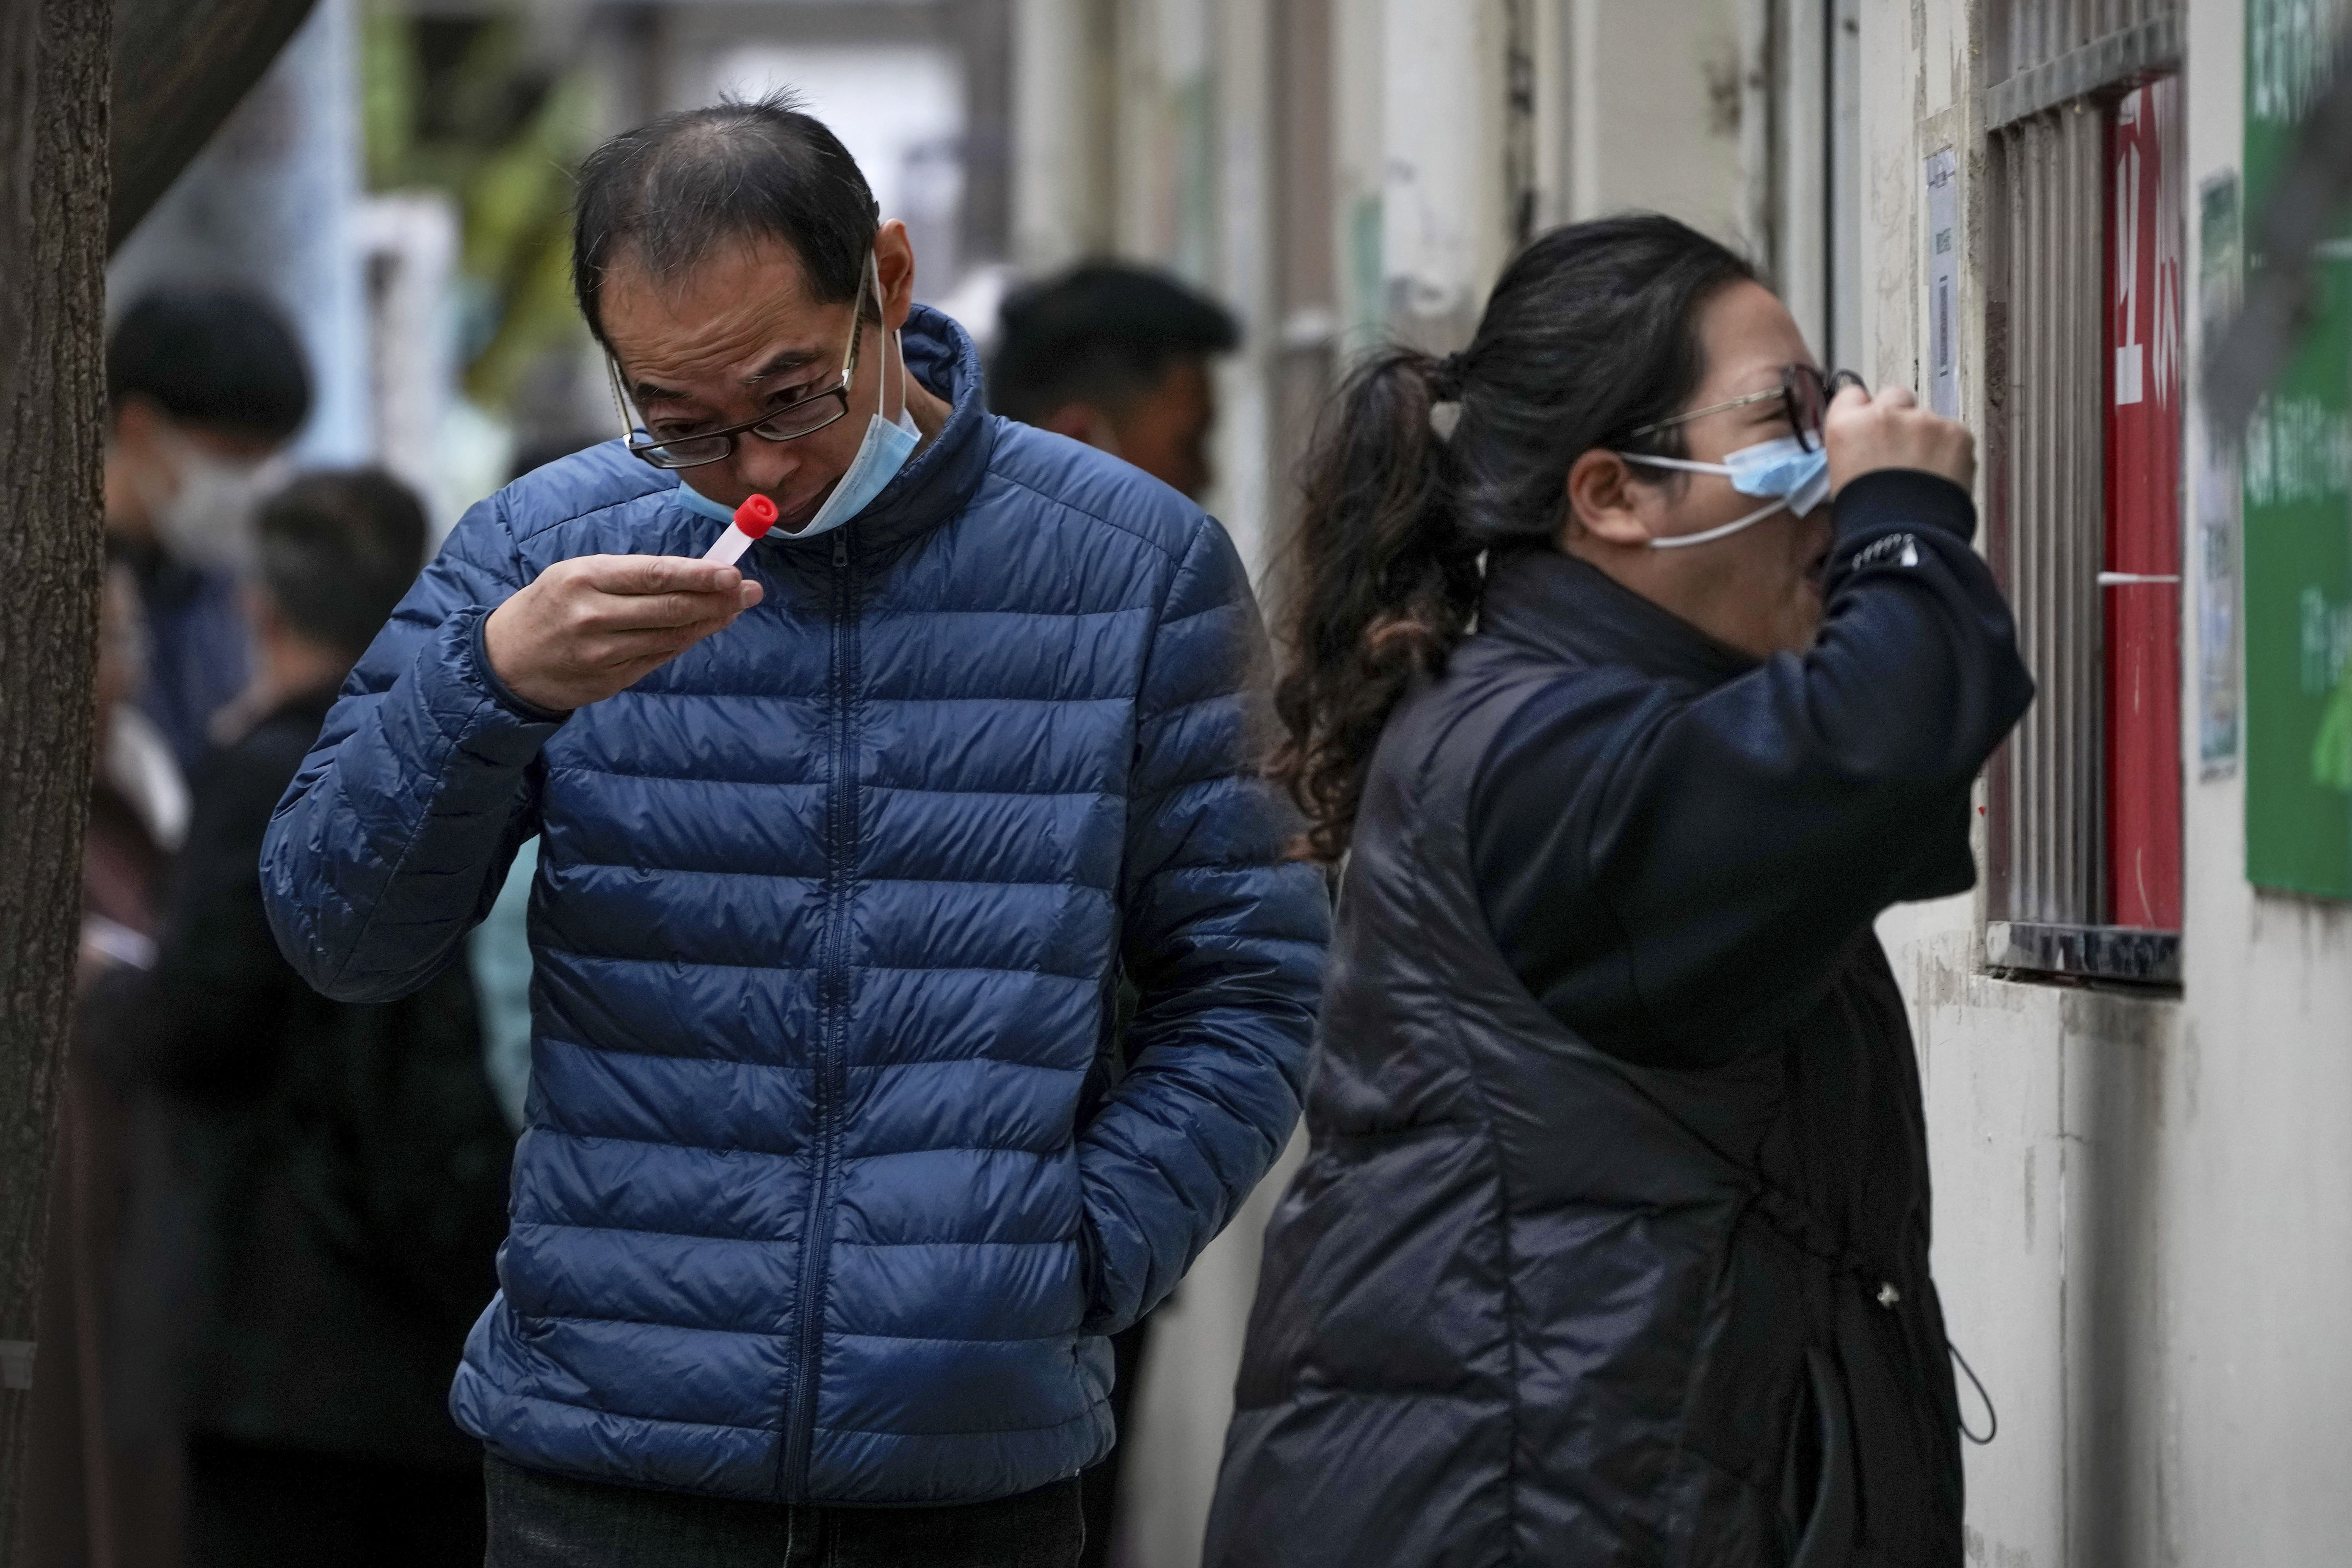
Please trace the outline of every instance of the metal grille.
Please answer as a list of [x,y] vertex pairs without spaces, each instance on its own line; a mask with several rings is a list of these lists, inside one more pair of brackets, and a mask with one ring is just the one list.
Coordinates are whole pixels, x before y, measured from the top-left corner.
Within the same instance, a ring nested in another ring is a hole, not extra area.
[[[2021,647],[2039,686],[2039,697],[1995,763],[1991,794],[1991,919],[2095,925],[2105,921],[2103,668],[2104,618],[2097,580],[2104,560],[2104,143],[2102,114],[2084,101],[2021,121],[1995,138],[1987,331],[1991,414],[1992,555],[2017,615]],[[2114,10],[2079,2],[2050,10]]]
[[2179,0],[1995,0],[1988,37],[1994,47],[1993,80],[2051,62],[2101,39],[2178,13]]
[[2005,0],[1996,14],[1990,34],[1994,69],[1984,97],[1984,121],[1989,131],[1999,132],[2027,118],[2158,71],[2177,68],[2182,52],[2179,0]]

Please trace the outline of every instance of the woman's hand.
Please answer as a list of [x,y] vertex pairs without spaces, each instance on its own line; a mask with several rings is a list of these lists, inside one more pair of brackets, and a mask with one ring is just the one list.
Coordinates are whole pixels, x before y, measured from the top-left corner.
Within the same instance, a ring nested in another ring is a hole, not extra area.
[[1824,418],[1824,440],[1833,493],[1862,474],[1890,468],[1921,470],[1948,479],[1964,489],[1972,489],[1976,465],[1975,439],[1966,426],[1920,408],[1908,388],[1886,388],[1875,398],[1859,386],[1848,386],[1832,400]]

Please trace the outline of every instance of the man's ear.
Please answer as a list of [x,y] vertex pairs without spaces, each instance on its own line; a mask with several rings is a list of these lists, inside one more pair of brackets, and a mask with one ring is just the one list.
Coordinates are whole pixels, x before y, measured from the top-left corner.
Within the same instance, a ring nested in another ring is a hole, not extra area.
[[1644,547],[1654,535],[1643,514],[1643,487],[1623,458],[1613,451],[1597,447],[1586,450],[1572,462],[1565,482],[1565,514],[1570,528],[1602,542],[1626,547]]
[[902,330],[911,310],[916,265],[905,222],[894,219],[881,224],[875,236],[874,249],[881,295],[880,308],[885,327],[892,331]]
[[1038,427],[1061,435],[1116,456],[1120,455],[1120,447],[1112,420],[1097,405],[1079,400],[1072,400],[1058,406],[1037,421]]
[[169,420],[161,406],[142,394],[133,393],[125,395],[112,411],[109,433],[110,440],[114,446],[130,447],[142,452],[154,442],[158,429]]

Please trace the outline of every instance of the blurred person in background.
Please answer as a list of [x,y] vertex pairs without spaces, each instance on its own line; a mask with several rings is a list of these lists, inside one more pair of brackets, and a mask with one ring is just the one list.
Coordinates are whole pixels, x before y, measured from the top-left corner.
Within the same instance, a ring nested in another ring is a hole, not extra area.
[[1239,325],[1225,308],[1161,272],[1117,262],[1092,261],[1008,296],[1001,310],[1002,335],[988,374],[990,408],[1006,417],[1071,437],[1123,459],[1188,497],[1199,500],[1213,479],[1208,447],[1217,419],[1212,360],[1239,345]]
[[[1000,311],[1001,331],[987,382],[990,406],[1001,416],[1066,436],[1126,460],[1187,496],[1198,500],[1213,479],[1207,452],[1216,419],[1211,359],[1239,345],[1238,323],[1223,306],[1161,272],[1117,262],[1097,260],[1008,295]],[[1108,1563],[1118,1531],[1117,1500],[1132,1445],[1126,1440],[1150,1324],[1149,1317],[1111,1338],[1115,1373],[1110,1402],[1121,1440],[1110,1458],[1086,1471],[1087,1568]],[[1134,987],[1122,977],[1118,998],[1118,1036],[1108,1065],[1114,1080],[1126,1070],[1122,1037],[1138,998]]]
[[1890,905],[1970,888],[1973,780],[2033,692],[1992,572],[1974,548],[1974,442],[1966,427],[1816,364],[1789,311],[1739,256],[1669,217],[1633,214],[1544,234],[1505,268],[1470,346],[1441,360],[1403,348],[1375,354],[1349,380],[1311,463],[1274,771],[1312,818],[1303,849],[1346,870],[1307,1113],[1312,1151],[1273,1219],[1205,1554],[1211,1568],[1426,1568],[1466,1563],[1958,1566],[1963,1555],[1959,1408],[1930,1260],[1928,1162],[1917,1053],[1874,921]]
[[511,1138],[484,1073],[473,987],[461,968],[385,1006],[340,1004],[314,993],[279,954],[262,905],[257,869],[265,829],[353,662],[415,580],[427,549],[427,522],[416,497],[387,474],[366,470],[308,475],[267,500],[257,518],[255,578],[247,595],[257,655],[251,728],[210,756],[194,777],[193,819],[147,1000],[138,1068],[176,1103],[194,1182],[197,1268],[187,1378],[187,1562],[194,1568],[283,1563],[472,1564],[484,1542],[478,1447],[450,1422],[446,1395],[469,1323],[493,1292]]
[[[1273,1161],[1292,1130],[1327,917],[1319,879],[1284,854],[1294,823],[1258,773],[1264,641],[1240,559],[1221,526],[1178,494],[1094,450],[990,416],[971,338],[915,299],[916,255],[834,133],[783,97],[677,113],[613,139],[580,173],[574,290],[634,415],[631,435],[540,469],[470,510],[355,673],[268,833],[264,884],[283,949],[315,984],[352,1001],[397,998],[446,973],[522,841],[541,837],[533,904],[533,1064],[499,1297],[473,1332],[451,1405],[484,1445],[495,1566],[1071,1568],[1085,1533],[1077,1472],[1109,1452],[1110,1335],[1163,1299]],[[1129,1071],[1113,1087],[1102,1073],[1121,969],[1138,984]],[[754,496],[775,521],[736,566],[702,558]]]
[[131,1192],[142,1179],[170,1169],[170,1122],[116,1073],[107,1047],[126,1020],[120,983],[153,966],[160,902],[170,858],[188,829],[189,796],[167,743],[131,701],[147,658],[138,588],[127,566],[114,565],[104,581],[96,680],[96,753],[83,854],[83,915],[73,1029],[51,1182],[52,1205],[42,1287],[20,1542],[26,1563],[47,1568],[173,1568],[179,1562],[179,1454],[170,1345],[151,1322],[123,1321],[117,1285]]
[[274,309],[254,296],[230,289],[180,288],[156,291],[131,303],[114,326],[106,350],[110,413],[104,489],[109,552],[131,569],[142,600],[150,647],[134,698],[164,735],[183,769],[191,771],[208,750],[210,721],[247,689],[251,657],[239,586],[252,563],[252,512],[259,500],[285,478],[280,455],[308,418],[313,395],[310,373],[297,338]]

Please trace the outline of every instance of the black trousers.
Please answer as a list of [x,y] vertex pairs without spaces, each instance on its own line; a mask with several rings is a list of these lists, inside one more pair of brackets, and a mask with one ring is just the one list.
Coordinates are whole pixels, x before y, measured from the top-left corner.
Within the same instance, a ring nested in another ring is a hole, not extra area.
[[478,1470],[429,1468],[252,1445],[201,1435],[188,1444],[186,1531],[184,1560],[189,1568],[473,1568],[482,1561],[485,1536],[483,1492]]
[[1148,1316],[1111,1339],[1115,1373],[1110,1400],[1118,1438],[1110,1456],[1081,1473],[1087,1534],[1081,1568],[1108,1568],[1117,1532],[1117,1499],[1125,1472],[1135,1388],[1152,1318]]
[[576,1480],[534,1472],[488,1456],[485,1464],[490,1533],[485,1568],[1076,1568],[1085,1537],[1080,1483],[1075,1479],[1000,1501],[950,1507],[869,1509],[776,1504],[699,1497]]

